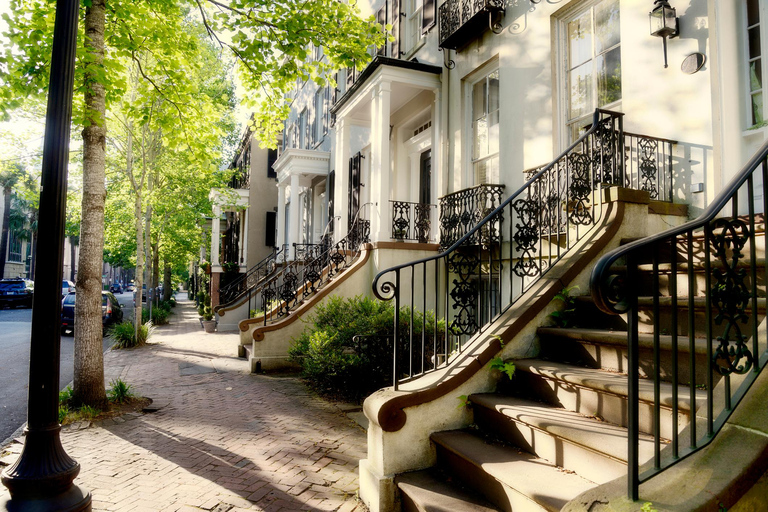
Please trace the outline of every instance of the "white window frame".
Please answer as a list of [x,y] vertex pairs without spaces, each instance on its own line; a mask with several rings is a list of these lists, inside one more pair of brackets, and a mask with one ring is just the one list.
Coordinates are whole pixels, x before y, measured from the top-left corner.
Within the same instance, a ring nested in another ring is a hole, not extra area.
[[406,59],[410,58],[415,51],[422,47],[425,42],[426,34],[422,30],[423,0],[402,0],[407,4],[405,30],[400,32],[405,32],[405,42],[407,47],[405,51]]
[[[597,5],[608,0],[588,0],[566,8],[556,14],[556,42],[557,52],[553,52],[556,67],[558,74],[557,89],[558,121],[557,125],[559,133],[559,148],[564,149],[572,143],[570,126],[583,122],[587,125],[591,124],[591,119],[594,112],[594,107],[583,115],[573,120],[569,120],[570,103],[569,76],[570,68],[569,64],[568,23],[572,21],[588,10],[592,10]],[[607,110],[621,111],[624,87],[622,82],[622,98],[616,101],[599,107]],[[593,70],[593,104],[598,105],[597,74]],[[620,38],[617,47],[622,48],[621,31],[621,25],[619,30]],[[593,47],[591,59],[593,63],[596,58]],[[616,48],[614,46],[606,50],[603,54]],[[593,35],[594,33],[594,18],[593,20]]]
[[313,145],[319,144],[322,139],[324,134],[323,129],[323,120],[325,109],[325,88],[317,88],[313,98],[313,125],[312,129],[313,135]]
[[[766,72],[768,69],[766,66],[766,57],[768,57],[765,40],[768,35],[764,29],[768,20],[768,14],[766,10],[764,2],[758,1],[758,12],[759,20],[757,25],[749,26],[748,17],[747,0],[744,0],[740,2],[741,8],[741,17],[743,53],[742,64],[744,67],[742,74],[744,78],[744,84],[743,88],[745,96],[744,106],[746,111],[745,118],[745,128],[748,130],[762,127],[768,125],[768,116],[766,113],[766,100],[768,96],[768,92],[766,89]],[[749,37],[748,32],[749,28],[755,26],[759,27],[760,37],[760,61],[762,83],[762,87],[757,91],[751,91],[750,62],[754,59],[750,59],[749,52]],[[762,93],[763,99],[763,107],[762,111],[763,121],[758,123],[752,123],[752,96],[758,93]]]
[[[463,123],[465,128],[464,147],[464,154],[468,156],[462,160],[466,162],[464,166],[464,182],[467,188],[481,184],[476,182],[475,175],[474,141],[473,112],[473,89],[476,84],[486,79],[489,75],[495,71],[500,71],[498,59],[498,54],[464,78],[463,82],[464,86],[464,114],[465,122]],[[500,119],[499,126],[499,150],[500,150],[502,137],[502,124]],[[500,91],[499,95],[499,115],[501,116],[503,97]],[[505,181],[501,175],[501,166],[499,165],[499,182]],[[489,159],[494,155],[487,155],[477,161]],[[503,90],[500,75],[499,80],[499,91]],[[499,157],[500,151],[494,154]]]
[[298,124],[298,148],[302,149],[306,149],[308,146],[308,128],[307,130],[308,122],[308,111],[306,107],[299,113]]

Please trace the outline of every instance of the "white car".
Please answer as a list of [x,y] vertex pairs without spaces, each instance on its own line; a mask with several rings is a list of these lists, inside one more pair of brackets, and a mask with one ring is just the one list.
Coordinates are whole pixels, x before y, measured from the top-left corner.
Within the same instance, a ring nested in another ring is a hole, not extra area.
[[76,284],[71,281],[67,280],[63,280],[62,287],[62,297],[66,296],[68,293],[76,291],[75,290],[75,285]]

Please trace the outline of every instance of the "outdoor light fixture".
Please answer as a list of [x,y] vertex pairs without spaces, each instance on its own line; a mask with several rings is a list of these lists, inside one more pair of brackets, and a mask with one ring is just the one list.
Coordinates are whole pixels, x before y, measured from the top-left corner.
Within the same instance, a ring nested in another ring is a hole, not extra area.
[[664,67],[668,68],[667,57],[667,38],[673,38],[679,35],[679,21],[676,14],[676,9],[670,6],[667,0],[655,0],[655,4],[653,9],[649,14],[651,36],[663,37]]

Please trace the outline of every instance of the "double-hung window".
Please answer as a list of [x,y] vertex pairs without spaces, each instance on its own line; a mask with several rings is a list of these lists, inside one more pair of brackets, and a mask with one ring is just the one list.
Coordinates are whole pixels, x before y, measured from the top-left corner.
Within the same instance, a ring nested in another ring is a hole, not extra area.
[[472,85],[472,132],[473,136],[472,163],[475,184],[495,184],[500,182],[499,169],[499,70],[494,70]]
[[749,126],[761,125],[765,120],[763,102],[762,56],[760,2],[756,0],[746,0],[746,37],[749,101]]
[[326,91],[326,88],[320,88],[315,91],[314,102],[313,133],[313,142],[316,143],[322,139],[324,133],[323,130],[325,106],[324,103]]
[[621,64],[619,0],[604,0],[597,2],[591,2],[584,8],[565,20],[566,46],[566,88],[567,112],[566,119],[570,140],[575,140],[584,128],[591,123],[591,116],[596,108],[617,108],[621,98]]
[[306,149],[308,144],[308,135],[309,131],[308,124],[308,112],[306,108],[301,111],[299,118],[298,128],[299,132],[299,136],[298,147],[301,149]]
[[407,7],[407,16],[406,54],[413,50],[421,41],[424,36],[422,29],[423,0],[405,0]]

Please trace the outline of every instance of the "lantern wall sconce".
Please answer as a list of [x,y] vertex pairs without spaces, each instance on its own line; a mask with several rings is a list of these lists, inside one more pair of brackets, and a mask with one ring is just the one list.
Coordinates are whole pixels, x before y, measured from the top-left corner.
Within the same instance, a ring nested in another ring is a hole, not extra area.
[[679,21],[676,14],[676,9],[670,6],[667,0],[655,0],[653,10],[649,13],[650,25],[650,31],[652,36],[662,37],[663,41],[664,63],[664,67],[668,68],[667,55],[667,38],[673,38],[679,35]]

